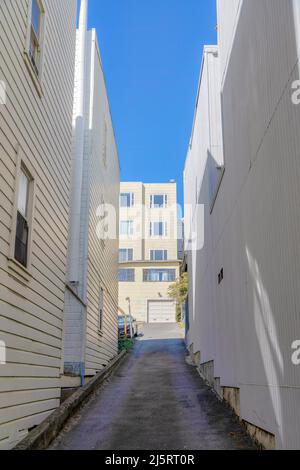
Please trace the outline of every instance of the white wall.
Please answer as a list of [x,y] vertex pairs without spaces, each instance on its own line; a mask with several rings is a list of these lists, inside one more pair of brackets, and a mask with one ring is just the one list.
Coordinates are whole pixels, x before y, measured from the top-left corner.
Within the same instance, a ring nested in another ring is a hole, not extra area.
[[[205,228],[206,237],[203,253],[193,254],[189,267],[195,292],[194,308],[190,305],[191,327],[188,339],[201,353],[201,362],[214,361],[214,375],[221,378],[221,386],[240,388],[241,418],[275,435],[277,448],[299,448],[300,436],[300,369],[291,362],[291,343],[300,336],[300,296],[298,287],[300,280],[299,241],[300,226],[299,151],[300,143],[299,128],[300,108],[291,102],[292,81],[299,79],[299,5],[297,1],[279,0],[243,0],[238,11],[238,1],[230,12],[225,11],[228,0],[218,0],[219,39],[225,172],[211,216],[206,209]],[[193,164],[187,157],[186,186],[190,184],[190,177],[195,167],[201,183],[202,202],[208,202],[207,178],[202,176],[206,158],[205,145],[201,133],[206,133],[203,122],[208,118],[205,105],[197,109],[202,123],[198,131],[199,143],[195,143],[189,154],[197,155]],[[217,276],[222,267],[224,272],[224,281],[218,287]],[[204,78],[201,86],[206,89]]]
[[[28,428],[38,424],[59,405],[64,293],[66,261],[71,158],[73,83],[76,18],[76,1],[44,0],[46,19],[44,63],[42,78],[42,98],[38,93],[25,62],[24,55],[28,8],[28,0],[0,1],[0,77],[7,85],[7,105],[0,107],[0,339],[5,341],[7,348],[7,365],[0,365],[0,448],[10,448],[26,433]],[[13,206],[15,197],[17,162],[21,158],[32,170],[35,181],[35,192],[31,265],[28,273],[9,260],[14,240]]]
[[[92,133],[90,137],[91,155],[89,164],[90,178],[89,229],[88,248],[88,257],[87,300],[88,304],[87,319],[86,375],[94,374],[98,370],[102,369],[104,365],[118,353],[118,333],[117,328],[118,306],[118,283],[117,279],[118,265],[118,250],[119,246],[118,233],[119,194],[120,186],[120,168],[113,127],[99,50],[95,30],[91,30],[90,34],[92,43],[92,59],[94,63],[93,102],[90,126]],[[103,243],[99,239],[96,232],[99,216],[97,218],[97,210],[102,200],[107,204],[111,205],[115,210],[116,238],[111,240],[107,240]],[[99,310],[99,290],[101,286],[104,290],[104,325],[101,337],[97,330]],[[104,164],[103,154],[104,150],[104,123],[106,123],[107,132],[106,153],[106,164]]]
[[[211,263],[212,245],[212,236],[210,219],[211,195],[211,185],[216,166],[222,164],[222,143],[220,97],[218,93],[220,89],[218,48],[214,47],[205,47],[201,72],[201,81],[196,106],[195,121],[185,168],[184,180],[185,204],[189,206],[189,217],[185,217],[185,237],[190,238],[196,234],[195,244],[199,249],[188,251],[188,262],[190,282],[189,289],[190,328],[187,339],[189,344],[194,344],[194,352],[201,351],[201,362],[213,361],[216,330],[211,326],[214,319],[214,308],[211,289],[214,277]],[[204,249],[200,249],[201,237],[204,225]],[[202,210],[197,210],[197,205],[204,205],[204,220]],[[200,308],[200,304],[206,304],[207,311]],[[206,314],[209,308],[210,315]]]
[[220,70],[221,84],[224,81],[228,66],[231,54],[232,46],[234,42],[235,38],[236,29],[238,22],[242,4],[244,0],[229,0],[229,2],[225,0],[217,0],[218,33],[218,43],[223,46],[219,49],[220,59]]
[[[101,369],[117,354],[118,342],[117,316],[118,308],[118,284],[117,280],[118,258],[118,232],[119,190],[120,170],[117,150],[102,66],[95,30],[89,30],[86,37],[86,61],[84,83],[84,114],[85,136],[82,175],[82,187],[80,217],[80,232],[78,252],[79,264],[79,284],[74,287],[80,299],[66,289],[64,360],[66,373],[77,375],[84,372],[85,376],[91,376]],[[108,204],[115,208],[116,226],[116,235],[114,239],[104,241],[99,238],[98,227],[101,215],[97,212],[102,203]],[[99,331],[100,288],[104,289],[104,313],[103,332]],[[77,98],[77,90],[75,82],[75,101]]]

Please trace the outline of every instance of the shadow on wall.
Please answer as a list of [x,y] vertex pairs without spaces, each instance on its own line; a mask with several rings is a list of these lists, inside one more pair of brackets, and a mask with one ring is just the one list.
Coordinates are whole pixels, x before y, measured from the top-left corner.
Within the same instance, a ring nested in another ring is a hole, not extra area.
[[269,297],[263,282],[260,270],[257,261],[253,258],[247,246],[246,249],[247,258],[252,282],[253,296],[252,300],[253,304],[252,310],[253,312],[256,335],[267,381],[271,401],[281,442],[283,444],[283,426],[282,403],[279,388],[284,376],[284,360],[281,352],[276,325],[271,306]]
[[[207,360],[213,360],[212,350],[217,341],[214,329],[217,325],[210,324],[210,328],[204,331],[201,322],[201,316],[205,313],[198,308],[203,302],[203,294],[205,297],[205,306],[210,305],[210,308],[215,311],[216,307],[213,303],[213,297],[209,298],[209,289],[214,289],[215,281],[213,260],[207,258],[207,253],[212,253],[213,249],[213,233],[211,223],[211,210],[215,202],[216,197],[219,190],[224,173],[224,167],[219,164],[214,157],[209,149],[206,151],[207,158],[203,175],[202,183],[197,194],[197,203],[204,206],[203,219],[198,220],[194,217],[193,224],[193,228],[196,233],[204,231],[203,242],[203,249],[200,248],[198,242],[194,245],[200,249],[195,249],[189,253],[189,269],[192,269],[192,276],[189,277],[190,288],[189,289],[189,306],[192,299],[192,308],[190,314],[193,314],[193,327],[189,334],[189,343],[194,345],[194,352],[200,352],[201,344],[198,331],[202,335],[210,338],[211,347],[211,351],[205,351],[205,355],[211,358]],[[201,287],[205,281],[209,283],[203,293]],[[214,321],[211,316],[210,321]],[[202,223],[204,228],[200,227]]]
[[[193,322],[189,334],[189,342],[194,344],[194,352],[200,351],[201,362],[215,361],[217,373],[227,368],[228,375],[238,380],[221,378],[221,385],[241,388],[241,407],[243,418],[276,435],[276,448],[299,448],[300,436],[300,367],[292,364],[291,343],[300,338],[300,267],[299,254],[300,210],[299,159],[300,137],[299,131],[300,107],[293,105],[291,99],[292,82],[300,78],[299,56],[300,52],[300,1],[285,2],[274,0],[272,14],[267,19],[268,0],[260,0],[254,12],[252,2],[245,2],[229,66],[230,74],[241,59],[241,47],[244,52],[243,60],[246,64],[239,77],[240,85],[226,83],[226,103],[232,112],[232,122],[224,121],[224,132],[226,169],[212,216],[210,212],[211,189],[218,186],[213,157],[209,152],[197,203],[205,205],[205,249],[191,254],[193,275],[191,286],[192,306],[198,309],[190,313]],[[251,38],[242,33],[249,31],[245,24],[256,24],[253,35],[260,32],[261,25],[257,21],[267,23],[263,33],[266,37],[266,47],[262,48],[264,55],[257,58],[259,38],[250,46]],[[235,176],[242,175],[244,163],[248,170],[237,183],[236,199],[233,198],[231,185]],[[224,284],[218,289],[217,272],[226,260]],[[267,110],[262,109],[260,116],[261,96],[270,96]],[[242,120],[238,112],[246,107],[248,99],[253,109],[245,113]],[[245,128],[250,127],[254,108],[257,107],[257,120],[247,132]],[[288,51],[288,56],[279,61],[275,51]],[[224,218],[224,224],[219,233],[214,233],[214,229]],[[238,153],[240,143],[244,144],[246,156]],[[286,25],[281,35],[277,33],[281,22]],[[267,77],[270,70],[277,71],[279,76]],[[245,92],[243,97],[240,92],[243,85]],[[239,296],[239,302],[232,297]],[[231,129],[238,131],[235,136]]]
[[[282,22],[285,26],[280,35],[274,26],[272,31],[269,22],[274,21],[267,17],[266,32],[271,31],[276,37],[276,43],[269,45],[269,62],[261,60],[261,64],[258,69],[262,77],[266,69],[268,73],[278,70],[278,75],[282,80],[262,80],[260,93],[269,93],[278,100],[270,103],[270,115],[266,117],[265,128],[259,128],[261,140],[255,155],[251,155],[251,169],[246,190],[246,194],[251,203],[244,215],[244,231],[243,236],[244,252],[242,256],[246,258],[248,305],[247,313],[252,317],[248,324],[254,329],[255,339],[249,361],[253,373],[248,382],[253,382],[257,371],[257,379],[255,383],[246,384],[250,390],[251,385],[257,399],[257,410],[249,409],[254,406],[254,399],[250,399],[248,410],[254,416],[257,412],[256,422],[260,422],[262,427],[276,435],[276,448],[299,448],[300,430],[300,368],[292,365],[292,342],[300,336],[299,257],[299,235],[300,231],[299,190],[299,157],[300,137],[297,129],[300,116],[300,107],[293,104],[291,98],[293,81],[300,78],[299,59],[300,4],[298,0],[294,0],[288,3],[277,0],[273,3],[274,10],[273,14],[279,29]],[[276,52],[288,50],[287,59],[283,58],[278,63],[287,64],[286,68],[274,65],[271,60],[277,56]],[[240,80],[248,73],[250,83],[245,82],[245,87],[251,87],[254,78],[247,66]],[[251,21],[249,10],[253,12],[246,2],[246,8],[244,22]],[[266,13],[268,6],[268,1],[264,0],[262,7]],[[270,34],[267,40],[273,41]],[[259,110],[259,94],[257,98]]]

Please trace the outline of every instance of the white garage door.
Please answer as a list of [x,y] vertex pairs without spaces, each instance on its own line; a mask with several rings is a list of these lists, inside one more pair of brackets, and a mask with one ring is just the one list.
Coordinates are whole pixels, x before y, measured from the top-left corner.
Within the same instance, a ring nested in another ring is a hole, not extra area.
[[148,308],[149,316],[148,314],[149,323],[176,323],[176,309],[174,301],[148,301]]

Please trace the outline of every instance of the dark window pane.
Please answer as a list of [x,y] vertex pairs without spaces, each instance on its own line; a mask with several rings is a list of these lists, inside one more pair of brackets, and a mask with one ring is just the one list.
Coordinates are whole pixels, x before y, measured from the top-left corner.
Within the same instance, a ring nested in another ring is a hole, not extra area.
[[27,222],[20,212],[18,212],[17,215],[16,239],[15,242],[15,259],[26,268],[27,265],[28,239],[28,233],[29,231]]
[[151,196],[151,207],[154,208],[163,208],[167,206],[167,196],[165,195],[155,195]]
[[103,319],[104,301],[104,293],[103,289],[100,289],[99,309],[99,330],[102,331],[103,329]]
[[39,68],[38,70],[39,62],[39,57],[38,44],[33,33],[31,35],[30,42],[30,46],[29,51],[31,62],[37,75],[39,74]]
[[150,269],[148,270],[144,270],[143,273],[143,278],[144,282],[174,282],[176,278],[176,270],[172,269]]
[[118,274],[118,278],[119,282],[134,282],[135,280],[135,270],[133,269],[120,269]]
[[164,206],[164,197],[162,196],[157,196],[159,195],[155,196],[154,197],[154,207],[159,208]]
[[163,261],[168,259],[168,257],[167,250],[151,250],[151,261]]

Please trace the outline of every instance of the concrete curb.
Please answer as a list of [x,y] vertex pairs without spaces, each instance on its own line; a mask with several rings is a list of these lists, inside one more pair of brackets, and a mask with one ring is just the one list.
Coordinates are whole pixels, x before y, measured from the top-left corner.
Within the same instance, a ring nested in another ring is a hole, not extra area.
[[85,385],[79,389],[73,394],[57,409],[38,426],[27,435],[13,450],[45,450],[57,436],[73,413],[79,409],[88,398],[116,369],[120,364],[127,353],[124,349],[117,357],[112,360],[104,370],[99,373]]

